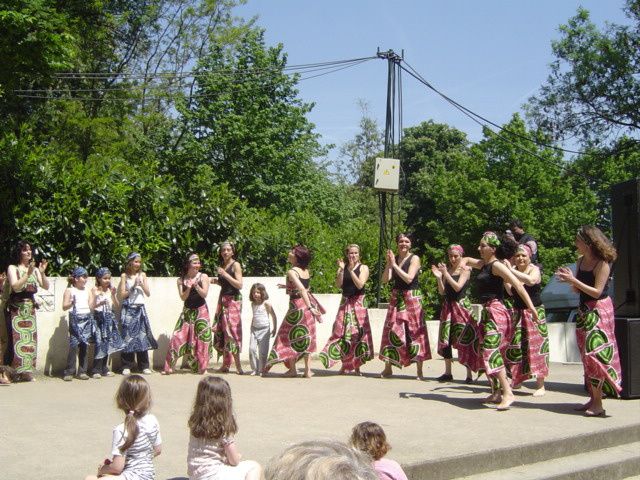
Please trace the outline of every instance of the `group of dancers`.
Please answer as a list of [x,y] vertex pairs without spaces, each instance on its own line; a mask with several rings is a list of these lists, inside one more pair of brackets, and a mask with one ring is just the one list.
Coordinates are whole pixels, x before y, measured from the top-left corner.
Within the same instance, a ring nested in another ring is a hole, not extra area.
[[[467,368],[466,382],[471,382],[474,371],[487,374],[493,391],[486,401],[501,410],[509,409],[515,398],[512,389],[531,377],[537,381],[535,396],[544,395],[544,379],[548,374],[549,341],[540,296],[541,271],[532,261],[533,251],[528,242],[519,244],[511,237],[486,231],[478,245],[479,258],[467,257],[461,245],[451,245],[447,251],[449,263],[430,266],[443,299],[437,352],[445,358],[445,371],[438,381],[451,381],[452,348],[458,351],[458,361]],[[82,266],[73,270],[63,300],[63,308],[69,311],[69,355],[63,379],[109,376],[108,356],[121,351],[122,373],[128,376],[134,368],[144,374],[151,374],[148,350],[158,348],[144,304],[150,293],[140,254],[133,252],[128,257],[117,289],[107,268],[97,269],[95,287],[87,289],[88,272]],[[222,359],[221,373],[228,372],[233,362],[238,373],[244,373],[239,356],[242,346],[241,306],[242,270],[233,245],[225,241],[220,247],[216,278],[201,272],[201,263],[197,253],[188,254],[176,283],[184,307],[170,339],[162,374],[172,374],[180,357],[194,373],[205,373],[215,350]],[[607,237],[594,226],[582,226],[574,239],[579,255],[576,274],[564,267],[555,272],[558,280],[569,283],[580,295],[577,335],[590,399],[582,408],[587,416],[603,416],[602,395],[617,395],[621,389],[621,372],[614,332],[613,307],[607,292],[607,281],[617,252]],[[311,377],[310,354],[317,351],[315,326],[326,312],[309,289],[311,252],[300,244],[289,251],[285,288],[290,300],[287,312],[278,329],[276,316],[263,284],[252,285],[250,295],[253,314],[250,347],[252,375],[266,375],[275,364],[283,362],[287,369],[285,376],[298,376],[297,361],[304,360],[304,377]],[[396,238],[397,252],[387,251],[382,280],[393,284],[378,356],[385,364],[380,376],[387,378],[393,375],[393,368],[416,364],[418,379],[423,377],[422,363],[431,357],[418,280],[421,267],[420,257],[411,252],[411,237],[402,233]],[[30,243],[19,242],[7,272],[6,319],[8,342],[4,357],[5,366],[0,373],[0,382],[7,383],[13,379],[34,380],[37,335],[34,296],[38,286],[48,289],[45,259],[36,268]],[[330,338],[318,356],[327,369],[340,362],[340,373],[360,373],[360,367],[375,356],[365,297],[365,287],[370,269],[361,263],[359,245],[351,244],[337,263],[336,284],[343,293]],[[472,314],[468,291],[472,267],[480,271],[475,278],[477,295],[483,309],[478,319]],[[221,286],[216,312],[211,322],[206,301],[211,282]],[[89,372],[87,364],[87,345],[95,343],[94,364]],[[120,327],[116,320],[115,310],[120,306]],[[269,353],[269,338],[275,336],[274,343]]]

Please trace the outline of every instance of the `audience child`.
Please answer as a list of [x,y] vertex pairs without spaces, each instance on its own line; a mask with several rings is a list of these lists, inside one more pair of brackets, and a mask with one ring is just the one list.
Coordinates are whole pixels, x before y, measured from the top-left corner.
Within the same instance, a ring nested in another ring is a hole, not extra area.
[[358,424],[353,428],[350,443],[353,447],[369,455],[373,461],[373,465],[378,476],[379,480],[407,480],[407,477],[401,466],[395,461],[384,457],[391,448],[386,439],[385,433],[381,426],[372,422],[363,422]]
[[209,375],[199,382],[191,416],[188,422],[190,435],[187,458],[189,480],[259,480],[261,476],[261,468],[258,463],[248,460],[241,461],[241,455],[236,446],[234,436],[238,430],[237,424],[233,412],[231,392],[228,382],[220,377]]
[[132,375],[123,379],[117,392],[116,397],[117,407],[125,413],[125,421],[113,428],[112,451],[112,460],[107,459],[99,465],[97,476],[87,476],[84,480],[94,480],[99,477],[112,476],[126,480],[153,480],[155,476],[153,458],[161,453],[161,438],[159,424],[155,416],[149,413],[151,405],[151,392],[150,387],[146,380],[140,375]]

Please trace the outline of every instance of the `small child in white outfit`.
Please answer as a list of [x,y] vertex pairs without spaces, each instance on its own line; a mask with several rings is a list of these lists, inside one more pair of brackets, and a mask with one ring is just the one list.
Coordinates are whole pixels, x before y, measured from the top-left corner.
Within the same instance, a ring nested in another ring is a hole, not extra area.
[[[269,338],[275,336],[277,329],[277,321],[275,313],[272,306],[268,300],[269,297],[263,284],[259,283],[254,283],[251,288],[249,297],[251,302],[253,315],[251,328],[249,354],[252,371],[251,375],[261,375],[266,365],[269,348]],[[273,327],[270,331],[269,315],[272,319]]]

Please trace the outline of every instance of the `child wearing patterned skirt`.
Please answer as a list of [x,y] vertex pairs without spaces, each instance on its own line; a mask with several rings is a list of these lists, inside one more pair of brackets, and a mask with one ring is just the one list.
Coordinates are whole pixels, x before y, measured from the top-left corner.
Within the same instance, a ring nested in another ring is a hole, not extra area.
[[131,369],[135,366],[135,357],[137,356],[138,369],[144,374],[151,374],[148,350],[159,348],[152,333],[145,306],[145,296],[150,296],[147,278],[145,273],[141,271],[142,261],[140,254],[133,252],[127,256],[125,272],[121,276],[118,292],[119,296],[122,300],[121,317],[122,334],[124,345],[121,356],[123,368],[122,374],[127,375],[131,373]]
[[[96,329],[95,322],[90,306],[93,302],[92,293],[86,286],[88,275],[87,270],[82,267],[76,267],[68,280],[69,284],[63,295],[63,310],[71,310],[69,314],[69,351],[63,381],[72,381],[77,372],[77,379],[88,380],[87,369],[87,347],[94,339]],[[76,372],[76,354],[78,359],[78,366]]]
[[92,372],[92,378],[100,379],[103,376],[113,376],[113,373],[109,370],[108,365],[109,355],[117,351],[121,351],[124,345],[118,328],[114,311],[114,306],[118,307],[116,291],[111,282],[112,275],[109,269],[105,267],[101,267],[96,273],[96,284],[92,291],[92,297],[93,301],[92,305],[94,318],[96,323],[95,350]]

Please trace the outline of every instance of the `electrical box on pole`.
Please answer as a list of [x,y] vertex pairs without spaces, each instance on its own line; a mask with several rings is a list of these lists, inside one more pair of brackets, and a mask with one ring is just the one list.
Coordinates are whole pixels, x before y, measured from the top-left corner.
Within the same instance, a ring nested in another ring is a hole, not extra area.
[[384,158],[376,158],[375,163],[374,188],[375,190],[394,193],[397,193],[399,189],[399,180],[400,162],[398,159]]

